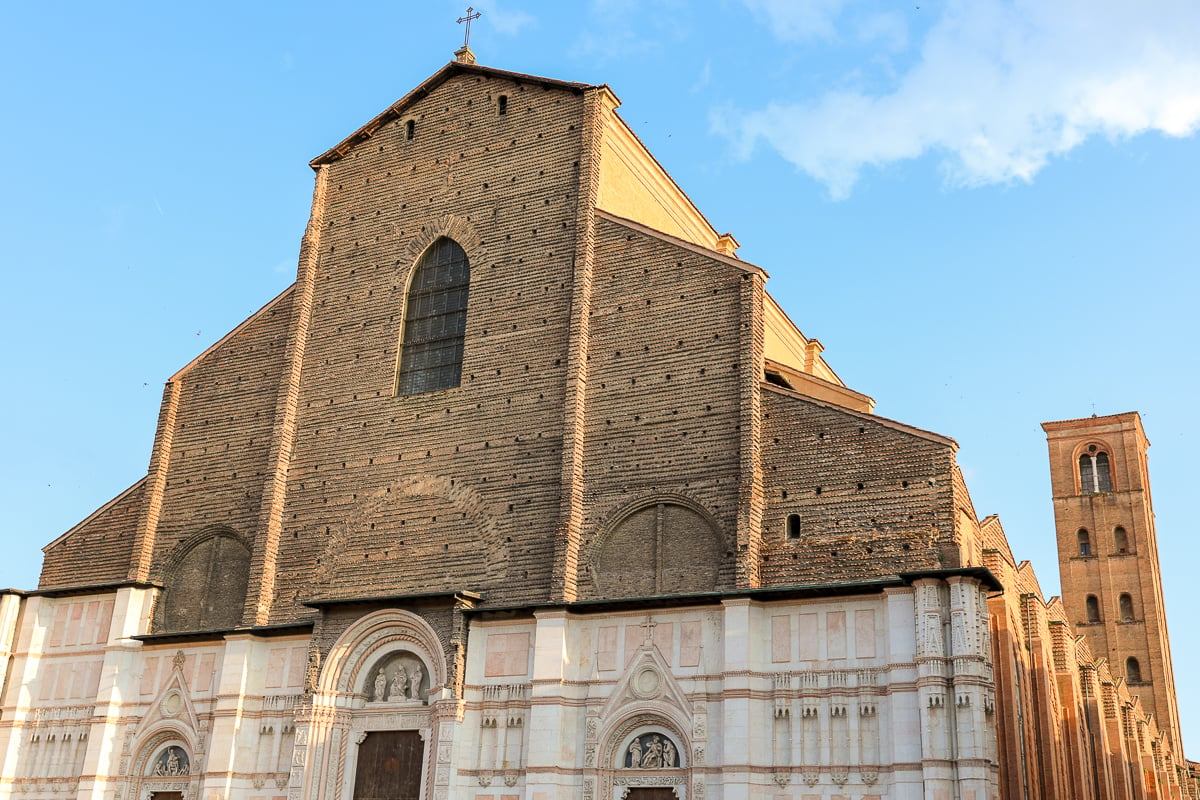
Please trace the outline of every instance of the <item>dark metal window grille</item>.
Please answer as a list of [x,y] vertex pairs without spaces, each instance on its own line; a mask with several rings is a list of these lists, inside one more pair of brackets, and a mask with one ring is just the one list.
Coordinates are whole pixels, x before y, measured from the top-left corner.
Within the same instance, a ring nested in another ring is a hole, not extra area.
[[469,284],[469,262],[463,249],[453,240],[443,237],[435,241],[417,263],[407,296],[398,390],[399,394],[416,394],[454,387],[460,385]]

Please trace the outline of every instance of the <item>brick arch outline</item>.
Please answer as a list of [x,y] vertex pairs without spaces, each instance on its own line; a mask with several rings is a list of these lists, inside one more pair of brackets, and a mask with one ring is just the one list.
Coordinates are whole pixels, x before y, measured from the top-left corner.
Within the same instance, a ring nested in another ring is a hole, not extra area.
[[1073,483],[1077,491],[1082,491],[1081,480],[1079,472],[1079,457],[1086,453],[1088,447],[1094,445],[1098,450],[1106,453],[1109,458],[1109,477],[1115,492],[1118,482],[1117,469],[1113,446],[1104,438],[1090,437],[1076,444],[1072,451],[1070,466],[1072,471]]
[[422,662],[430,679],[429,694],[431,700],[446,684],[448,669],[441,642],[435,631],[418,615],[399,609],[384,609],[366,615],[355,622],[337,638],[323,664],[317,684],[317,692],[327,695],[357,695],[363,672],[386,654],[402,651],[410,652]]
[[[586,552],[587,556],[586,567],[592,590],[598,592],[600,587],[597,577],[596,566],[605,543],[624,521],[633,515],[647,508],[660,504],[679,505],[697,513],[709,526],[722,545],[722,561],[728,561],[728,554],[733,548],[726,531],[714,515],[701,503],[693,497],[677,492],[652,492],[638,497],[621,506],[596,527]],[[717,565],[719,575],[724,563]]]
[[[253,561],[253,542],[240,534],[230,526],[221,524],[207,526],[176,544],[164,557],[156,570],[151,573],[153,578],[157,578],[165,587],[156,594],[152,617],[155,631],[164,625],[165,601],[171,589],[170,578],[190,553],[197,547],[210,539],[219,537],[231,539],[243,547]],[[249,593],[249,579],[246,592]]]
[[310,589],[314,596],[319,595],[329,573],[337,562],[337,554],[342,551],[351,537],[362,533],[370,522],[392,498],[393,492],[400,497],[431,497],[444,500],[466,515],[465,521],[470,522],[474,540],[484,545],[485,581],[491,586],[507,577],[509,550],[496,522],[496,515],[489,511],[488,504],[473,490],[447,476],[429,473],[421,473],[408,476],[372,491],[337,525],[332,526]]

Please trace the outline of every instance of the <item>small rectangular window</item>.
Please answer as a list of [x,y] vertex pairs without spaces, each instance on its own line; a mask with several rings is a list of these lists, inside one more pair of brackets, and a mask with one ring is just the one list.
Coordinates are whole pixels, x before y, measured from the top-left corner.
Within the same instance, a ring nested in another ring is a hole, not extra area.
[[508,99],[506,95],[500,95],[498,99],[498,112],[500,116],[506,115],[507,109]]

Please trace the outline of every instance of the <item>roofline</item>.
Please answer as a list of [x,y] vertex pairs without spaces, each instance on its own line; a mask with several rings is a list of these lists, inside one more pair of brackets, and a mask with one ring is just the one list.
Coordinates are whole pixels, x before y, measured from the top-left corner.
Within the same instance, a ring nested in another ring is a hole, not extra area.
[[881,424],[896,431],[949,446],[956,452],[959,446],[955,439],[934,432],[918,428],[872,413],[862,412],[826,401],[817,399],[793,389],[789,389],[765,382],[760,382],[761,388],[775,392],[796,399],[855,416],[861,419]]
[[372,596],[358,596],[342,598],[320,598],[303,601],[302,605],[311,608],[318,609],[329,606],[389,603],[413,603],[439,601],[467,602],[473,604],[483,602],[485,597],[479,593],[463,590],[458,591]]
[[[806,335],[794,321],[783,307],[772,295],[769,291],[764,291],[765,301],[770,303],[805,340],[809,342],[814,341],[819,341],[818,337],[810,337]],[[847,386],[841,377],[822,356],[820,360],[824,363],[826,368],[840,381],[842,386]]]
[[614,93],[613,97],[616,102],[613,107],[612,117],[621,124],[624,128],[633,138],[651,160],[662,172],[696,213],[709,228],[716,238],[720,238],[721,235],[706,215],[695,203],[653,153],[645,144],[632,128],[615,109],[621,104]]
[[168,379],[167,383],[175,382],[181,378],[208,355],[242,332],[247,327],[258,319],[286,296],[294,291],[297,284],[294,282],[254,312],[244,320],[177,371]]
[[142,581],[121,581],[111,583],[89,584],[59,587],[40,588],[35,590],[25,591],[12,589],[4,590],[0,593],[13,593],[28,597],[51,597],[49,598],[93,594],[109,594],[123,588],[150,589],[160,589],[164,587],[161,583]]
[[42,552],[45,553],[60,543],[77,530],[111,508],[125,498],[136,489],[142,486],[146,482],[147,476],[143,477],[98,508],[82,520],[74,525],[54,540],[42,547]]
[[594,85],[584,83],[564,81],[455,61],[451,61],[405,95],[333,147],[310,161],[310,165],[314,170],[323,165],[338,161],[354,146],[369,139],[383,126],[401,115],[412,104],[426,97],[438,86],[450,78],[460,74],[474,74],[491,76],[511,80],[518,83],[528,83],[565,90],[578,94],[588,89],[605,88],[611,93],[606,84]]
[[595,213],[599,217],[698,254],[713,258],[746,273],[759,274],[765,278],[769,277],[765,270],[753,264],[663,232],[632,220],[617,215],[595,206]]
[[777,587],[729,590],[677,595],[663,595],[589,600],[566,603],[558,602],[534,603],[490,607],[486,606],[466,610],[473,615],[510,614],[523,611],[529,613],[558,610],[580,614],[585,614],[720,604],[727,600],[743,599],[762,602],[781,601],[800,599],[848,596],[881,593],[890,588],[902,588],[922,579],[943,579],[959,576],[979,579],[989,590],[1003,592],[1003,585],[986,567],[964,567],[944,569],[906,572],[864,581],[822,584],[801,584]]

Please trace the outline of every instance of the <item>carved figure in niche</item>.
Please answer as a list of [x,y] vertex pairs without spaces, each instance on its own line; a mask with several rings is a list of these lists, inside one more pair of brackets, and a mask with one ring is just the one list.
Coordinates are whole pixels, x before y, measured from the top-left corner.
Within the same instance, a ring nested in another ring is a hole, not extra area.
[[381,667],[377,672],[374,681],[374,692],[371,698],[377,702],[384,701],[386,692],[387,680],[384,670]]
[[628,766],[632,768],[637,768],[641,766],[642,754],[642,749],[640,739],[635,738],[629,746],[629,762]]
[[677,753],[674,744],[668,739],[664,739],[662,750],[663,755],[662,760],[663,767],[671,768],[676,766]]
[[153,776],[178,776],[190,774],[190,765],[187,756],[179,747],[169,746],[156,760],[152,770]]
[[401,700],[407,699],[407,675],[402,666],[396,672],[392,680],[387,699],[388,701]]
[[654,735],[651,740],[647,745],[641,760],[641,768],[660,768],[662,765],[662,753],[663,749],[660,735]]
[[409,674],[409,698],[416,700],[421,699],[421,685],[424,677],[422,667],[418,664],[413,667]]

